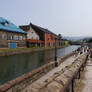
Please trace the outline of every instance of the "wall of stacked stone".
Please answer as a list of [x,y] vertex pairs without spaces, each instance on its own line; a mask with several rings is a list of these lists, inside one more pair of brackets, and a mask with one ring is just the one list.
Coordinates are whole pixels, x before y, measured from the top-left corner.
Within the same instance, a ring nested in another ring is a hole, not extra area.
[[[34,70],[33,71],[28,73],[29,74],[25,74],[17,78],[6,83],[2,85],[0,85],[0,92],[19,92],[26,87],[31,84],[42,76],[46,74],[48,72],[54,68],[55,68],[55,63],[53,62],[51,62],[47,64],[42,66],[42,67],[39,68]],[[68,58],[73,55],[73,52],[65,56],[60,58],[58,62],[59,64]]]
[[[81,55],[79,58],[74,61],[76,62],[74,62],[70,65],[60,71],[56,73],[52,76],[43,82],[38,83],[34,84],[31,85],[29,89],[28,88],[26,92],[77,92],[76,89],[77,91],[77,86],[80,80],[78,77],[79,77],[78,72],[80,68],[81,70],[81,68],[85,63],[86,65],[87,55],[86,53],[85,55]],[[73,90],[75,91],[72,91],[72,86],[73,86]],[[73,84],[72,83],[73,81]]]
[[[45,47],[47,48],[41,47],[43,48],[27,48],[29,49],[25,48],[24,47],[24,51],[23,49],[21,50],[10,51],[0,52],[0,56],[6,56],[15,55],[28,53],[40,51],[51,50],[55,48],[53,47]],[[67,46],[58,46],[60,47],[56,47],[59,48],[63,48]],[[22,43],[22,42],[21,41],[21,43]]]

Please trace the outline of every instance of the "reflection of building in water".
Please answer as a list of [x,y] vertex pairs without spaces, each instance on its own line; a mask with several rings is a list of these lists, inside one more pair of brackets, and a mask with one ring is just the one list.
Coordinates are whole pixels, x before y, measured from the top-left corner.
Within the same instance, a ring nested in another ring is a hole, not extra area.
[[50,50],[43,52],[45,53],[44,57],[45,55],[45,61],[47,62],[55,60],[54,59],[54,50]]

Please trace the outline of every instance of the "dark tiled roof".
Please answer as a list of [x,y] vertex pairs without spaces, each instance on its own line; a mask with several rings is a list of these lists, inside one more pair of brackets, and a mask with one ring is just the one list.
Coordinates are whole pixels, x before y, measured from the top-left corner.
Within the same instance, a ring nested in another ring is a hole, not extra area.
[[29,30],[30,28],[30,26],[28,25],[24,25],[22,26],[18,26],[25,31],[25,30]]
[[50,34],[58,36],[56,34],[47,29],[41,27],[33,24],[31,22],[30,25],[36,27],[42,31],[46,33],[50,33]]
[[47,29],[41,27],[33,24],[31,23],[28,25],[18,26],[25,31],[25,30],[29,30],[31,25],[32,28],[36,28],[44,32],[45,33],[49,33],[53,35],[54,35],[58,36],[56,34]]

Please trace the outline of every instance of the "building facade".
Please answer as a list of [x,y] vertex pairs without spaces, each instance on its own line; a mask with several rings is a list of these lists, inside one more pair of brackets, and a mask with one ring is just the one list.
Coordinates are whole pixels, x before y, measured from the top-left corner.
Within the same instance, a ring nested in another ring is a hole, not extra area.
[[30,24],[28,25],[24,25],[19,27],[22,29],[26,32],[27,32],[27,47],[42,47],[44,45],[44,41],[41,40],[40,37],[37,32],[33,29],[31,25]]
[[9,21],[3,18],[0,18],[0,48],[8,48],[12,49],[17,48],[26,47],[26,32],[25,32],[21,29]]
[[[39,36],[43,39],[41,40],[44,41],[44,47],[54,47],[55,45],[55,43],[58,43],[58,36],[49,30],[41,27],[39,26],[38,26],[31,24],[35,31],[38,33],[40,32]],[[56,42],[55,41],[56,38]]]
[[30,41],[31,45],[32,44],[34,40],[35,45],[37,42],[41,44],[37,46],[51,47],[54,47],[55,45],[55,38],[57,43],[58,37],[58,36],[47,29],[41,27],[33,24],[31,23],[28,25],[20,26],[20,28],[24,30],[26,33],[27,31],[27,40]]
[[[50,33],[46,32],[45,35],[45,47],[54,47],[55,45],[55,43],[58,43],[57,35]],[[56,42],[55,41],[56,38]]]
[[31,39],[40,40],[40,38],[38,34],[33,30],[31,26],[30,27],[30,28],[27,32],[27,39]]

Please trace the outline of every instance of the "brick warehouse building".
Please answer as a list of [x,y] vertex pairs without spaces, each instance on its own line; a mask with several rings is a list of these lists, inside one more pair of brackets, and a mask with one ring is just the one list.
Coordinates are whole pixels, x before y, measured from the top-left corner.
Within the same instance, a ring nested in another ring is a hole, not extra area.
[[[31,32],[33,32],[34,33],[35,32],[39,37],[40,42],[42,42],[42,46],[45,46],[45,47],[54,47],[55,46],[55,38],[56,38],[56,42],[58,42],[58,36],[52,32],[47,29],[41,27],[33,24],[31,23],[29,25],[23,25],[23,26],[20,26],[21,29],[23,29],[26,33],[29,29],[31,30]],[[32,44],[32,41],[33,39],[31,37],[30,42]],[[36,39],[34,39],[34,43],[36,43]],[[32,31],[33,28],[34,32]],[[29,38],[27,38],[29,40]],[[31,28],[31,29],[30,28]],[[29,33],[28,33],[29,34]],[[39,41],[38,41],[39,42]],[[44,43],[43,43],[44,42]]]
[[9,21],[5,19],[0,17],[0,48],[7,48],[14,49],[15,48],[26,47],[26,32],[25,32],[21,29]]

